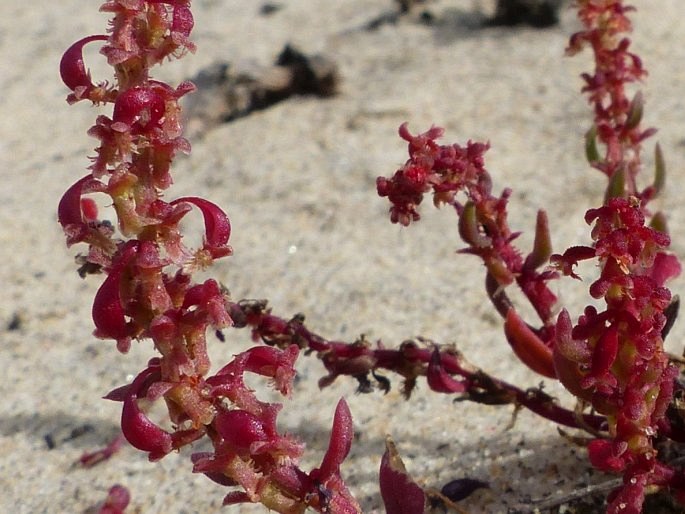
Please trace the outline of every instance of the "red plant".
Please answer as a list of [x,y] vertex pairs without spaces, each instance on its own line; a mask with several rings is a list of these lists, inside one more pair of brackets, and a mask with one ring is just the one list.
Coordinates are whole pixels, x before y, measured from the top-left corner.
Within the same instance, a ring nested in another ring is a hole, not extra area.
[[[378,178],[377,193],[391,202],[390,220],[405,226],[417,221],[424,194],[433,194],[433,204],[453,207],[465,253],[477,256],[486,267],[486,292],[503,320],[505,336],[518,358],[539,375],[560,381],[579,401],[576,410],[565,409],[541,389],[523,389],[488,375],[466,361],[456,349],[420,339],[404,341],[396,350],[361,339],[352,343],[330,341],[308,330],[301,315],[288,320],[272,314],[265,301],[234,301],[213,278],[196,284],[192,274],[231,254],[229,218],[219,206],[198,196],[164,200],[164,192],[172,185],[171,166],[176,153],[191,150],[182,134],[179,99],[195,88],[186,81],[175,88],[151,78],[149,70],[167,58],[180,57],[196,48],[189,39],[193,24],[189,0],[109,0],[101,8],[113,14],[109,35],[92,35],[73,44],[63,55],[60,70],[71,103],[113,104],[111,116],[100,115],[88,133],[100,141],[88,173],[68,188],[59,204],[58,217],[69,245],[86,243],[88,254],[79,257],[81,275],[105,273],[91,312],[97,337],[115,340],[119,351],[126,353],[133,340],[151,340],[157,353],[131,383],[111,391],[106,398],[122,403],[121,429],[126,440],[154,460],[207,436],[214,451],[192,455],[193,470],[234,489],[225,496],[224,504],[255,502],[282,513],[299,513],[308,508],[331,513],[360,512],[360,507],[343,482],[340,467],[352,446],[352,414],[343,399],[337,404],[329,445],[319,467],[306,473],[297,466],[304,445],[276,429],[281,405],[261,401],[244,383],[245,372],[264,377],[284,396],[290,395],[300,349],[317,354],[328,372],[318,383],[323,388],[343,374],[355,377],[361,391],[390,388],[390,381],[377,372],[384,369],[402,375],[407,399],[422,376],[431,390],[485,404],[515,404],[563,426],[584,430],[592,435],[587,445],[590,462],[599,470],[622,474],[624,484],[610,494],[608,513],[640,513],[646,490],[667,489],[685,503],[685,476],[681,468],[665,460],[657,448],[661,440],[685,441],[684,424],[673,401],[683,390],[663,345],[677,308],[665,283],[680,273],[680,261],[666,250],[670,243],[662,213],[652,213],[647,205],[663,188],[665,166],[657,145],[654,183],[640,190],[641,144],[656,131],[641,127],[643,101],[639,92],[629,99],[627,89],[646,75],[639,58],[630,52],[628,8],[619,0],[579,0],[575,3],[584,29],[570,38],[569,55],[590,46],[597,64],[594,73],[583,75],[595,123],[586,136],[588,161],[609,178],[604,204],[586,212],[592,243],[553,255],[547,217],[542,209],[537,216],[533,248],[525,254],[513,244],[519,234],[508,226],[507,211],[510,189],[494,195],[492,179],[485,166],[486,143],[438,145],[443,130],[435,127],[415,136],[402,124],[399,134],[408,143],[409,159],[391,178]],[[434,497],[447,505],[486,483],[467,478],[448,483],[440,494],[422,489],[410,478],[390,440],[380,468],[381,492],[388,512],[422,512]],[[565,276],[579,278],[574,267],[585,259],[598,263],[599,277],[588,287],[591,298],[603,301],[603,307],[588,306],[575,322],[567,310],[561,309],[547,282]],[[206,332],[228,328],[251,327],[253,339],[264,343],[241,353],[210,377]],[[82,58],[84,45],[103,41],[101,53],[114,69],[114,84],[93,82]],[[196,210],[203,216],[204,236],[200,248],[187,248],[179,222]],[[138,403],[141,399],[165,401],[172,428],[153,423]],[[535,323],[523,320],[505,289],[517,286],[538,315]],[[116,215],[116,225],[101,218],[93,196],[106,195]],[[116,513],[125,509],[129,497],[116,488],[116,497],[103,508]],[[105,450],[84,456],[83,463],[96,462],[116,452],[116,442]]]
[[[75,43],[64,54],[60,68],[63,81],[72,91],[67,101],[89,100],[94,104],[113,104],[111,117],[101,115],[88,133],[100,141],[89,173],[68,189],[59,204],[58,217],[67,237],[67,244],[87,243],[88,253],[80,258],[82,274],[103,272],[106,276],[95,297],[92,312],[96,337],[115,340],[121,353],[129,350],[132,340],[150,339],[158,353],[130,384],[109,392],[107,399],[123,402],[121,428],[126,441],[156,460],[203,437],[208,437],[215,451],[193,455],[194,470],[222,484],[241,488],[228,494],[223,503],[260,502],[271,509],[286,513],[301,512],[309,507],[321,512],[359,512],[359,507],[340,478],[340,465],[349,451],[352,438],[352,418],[346,403],[341,399],[335,413],[331,442],[320,466],[307,474],[296,466],[304,447],[291,437],[278,433],[276,422],[281,405],[261,402],[242,379],[247,372],[267,378],[282,395],[290,395],[299,350],[295,345],[282,349],[258,346],[240,354],[211,377],[206,345],[207,329],[219,330],[232,326],[228,293],[213,279],[195,284],[192,273],[210,266],[213,260],[230,255],[230,221],[220,207],[205,199],[192,196],[163,201],[163,193],[172,183],[170,167],[176,153],[190,151],[190,145],[182,136],[178,100],[195,88],[188,81],[175,88],[150,78],[150,69],[167,58],[179,57],[195,48],[188,38],[194,23],[188,1],[134,1],[115,0],[104,3],[101,10],[113,13],[109,35],[89,36]],[[85,44],[104,41],[101,52],[114,69],[115,85],[93,83],[81,56]],[[180,222],[196,208],[204,220],[203,244],[194,250],[183,245]],[[173,430],[167,430],[150,420],[138,404],[141,399],[165,401]],[[93,195],[108,195],[116,215],[117,227],[100,218]],[[87,464],[108,456],[116,449],[113,444],[110,449],[83,457]],[[128,500],[106,507],[111,511],[124,509]]]
[[[478,255],[486,265],[488,294],[505,320],[504,331],[516,355],[533,370],[549,378],[556,378],[584,404],[605,417],[606,423],[587,446],[591,463],[602,471],[623,473],[624,485],[611,494],[608,512],[641,512],[646,487],[671,488],[679,498],[685,498],[683,472],[660,461],[654,442],[661,437],[681,438],[665,415],[676,388],[677,367],[670,362],[663,345],[672,293],[663,285],[682,271],[678,259],[665,251],[670,243],[661,214],[650,216],[647,203],[663,189],[663,166],[660,148],[656,149],[656,171],[654,183],[640,191],[636,180],[641,168],[641,143],[656,131],[641,128],[643,101],[639,92],[630,101],[625,88],[645,75],[640,59],[629,51],[630,42],[624,35],[632,29],[626,13],[633,9],[616,0],[576,2],[584,30],[572,36],[568,54],[574,54],[587,45],[593,50],[596,66],[595,74],[584,74],[585,88],[595,112],[594,125],[587,135],[588,158],[592,166],[607,175],[609,182],[603,206],[588,211],[584,219],[592,228],[593,245],[572,247],[561,255],[551,255],[551,262],[561,273],[578,278],[573,269],[579,261],[593,259],[598,262],[601,276],[589,286],[590,297],[604,300],[606,307],[602,312],[589,305],[574,327],[567,310],[562,310],[555,324],[550,315],[557,301],[545,284],[557,275],[550,269],[537,273],[536,268],[546,262],[551,251],[545,213],[539,213],[534,248],[525,258],[510,244],[516,236],[506,224],[507,189],[498,197],[491,195],[492,181],[482,165],[485,145],[469,142],[466,147],[436,145],[435,140],[443,133],[438,127],[413,137],[403,125],[399,134],[409,142],[410,160],[390,179],[378,178],[378,193],[391,201],[391,221],[406,225],[419,219],[417,208],[425,193],[432,192],[435,204],[451,204],[459,216],[460,237],[470,246],[463,252]],[[536,328],[523,322],[503,290],[515,282],[537,311],[542,325]],[[599,153],[597,141],[604,147],[604,156]]]

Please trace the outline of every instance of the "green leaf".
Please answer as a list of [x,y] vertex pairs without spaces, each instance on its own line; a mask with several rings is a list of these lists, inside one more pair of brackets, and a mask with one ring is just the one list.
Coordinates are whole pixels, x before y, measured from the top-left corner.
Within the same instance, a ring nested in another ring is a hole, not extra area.
[[624,197],[625,193],[625,172],[622,166],[610,177],[608,185],[605,194],[605,203],[612,198]]
[[655,147],[655,168],[654,181],[653,186],[655,191],[655,195],[657,195],[663,190],[665,183],[666,168],[662,150],[658,142]]
[[641,92],[637,92],[632,101],[630,105],[626,122],[625,126],[629,130],[633,129],[638,126],[642,118],[643,114],[643,97]]
[[585,145],[586,157],[589,163],[592,164],[600,160],[600,157],[596,142],[597,130],[595,124],[585,133]]
[[547,262],[552,253],[552,245],[548,219],[545,210],[539,210],[537,215],[535,237],[532,251],[527,257],[525,263],[525,267],[529,269],[536,269]]

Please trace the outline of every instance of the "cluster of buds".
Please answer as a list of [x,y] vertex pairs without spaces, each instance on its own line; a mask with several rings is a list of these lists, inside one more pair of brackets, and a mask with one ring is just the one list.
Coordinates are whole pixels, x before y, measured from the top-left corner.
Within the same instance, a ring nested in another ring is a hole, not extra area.
[[[458,224],[460,237],[468,246],[460,252],[475,255],[483,261],[486,269],[486,286],[490,299],[504,319],[507,338],[518,357],[533,370],[547,377],[555,377],[552,355],[554,335],[554,307],[558,299],[546,284],[557,276],[557,272],[539,268],[547,262],[552,251],[547,216],[543,210],[538,212],[533,250],[525,257],[512,243],[520,233],[511,231],[507,221],[507,205],[511,190],[505,189],[499,197],[492,194],[492,180],[484,165],[484,154],[489,145],[469,141],[465,148],[458,145],[440,145],[435,141],[444,131],[437,127],[416,136],[409,133],[406,125],[401,125],[399,133],[408,142],[409,160],[390,179],[382,177],[377,179],[377,193],[391,202],[390,216],[392,222],[406,225],[420,218],[417,208],[426,193],[432,192],[434,205],[439,206],[444,204],[453,207],[459,219]],[[540,319],[540,325],[537,329],[527,325],[518,314],[505,292],[505,288],[513,284],[518,286],[534,308]]]
[[612,198],[601,208],[588,210],[586,221],[593,224],[594,247],[576,247],[570,254],[553,256],[564,268],[572,267],[582,249],[587,256],[598,260],[601,268],[600,276],[590,287],[590,295],[605,302],[605,309],[600,312],[593,306],[587,307],[575,326],[565,309],[559,316],[554,357],[559,379],[569,391],[607,417],[609,437],[595,439],[588,444],[589,457],[594,466],[603,471],[623,473],[625,485],[613,494],[609,512],[640,512],[646,486],[673,486],[672,480],[683,481],[674,471],[658,461],[654,444],[655,436],[670,435],[670,426],[665,415],[672,398],[678,369],[670,363],[663,346],[663,333],[668,321],[666,312],[672,297],[664,282],[681,272],[677,258],[663,251],[670,241],[667,235],[646,226],[637,198]]
[[[281,513],[299,513],[310,507],[320,512],[355,513],[360,509],[340,477],[340,465],[351,449],[352,419],[346,403],[341,400],[335,414],[330,445],[320,466],[306,474],[296,466],[304,447],[289,436],[279,435],[276,424],[280,404],[260,402],[242,378],[248,372],[267,378],[282,395],[290,395],[299,349],[295,346],[282,349],[259,346],[238,355],[213,376],[207,376],[210,370],[206,338],[208,330],[217,331],[232,326],[228,293],[213,279],[195,284],[192,274],[209,266],[216,259],[230,255],[231,226],[227,215],[215,204],[200,197],[183,197],[170,201],[163,200],[163,192],[171,186],[170,166],[177,152],[189,152],[189,142],[182,137],[179,100],[195,88],[187,81],[175,88],[150,78],[150,69],[166,59],[182,56],[195,48],[189,37],[194,24],[188,0],[109,0],[100,9],[113,14],[109,34],[89,36],[74,43],[63,55],[59,72],[70,91],[68,103],[86,100],[96,105],[112,104],[112,116],[100,115],[88,133],[100,142],[88,174],[69,187],[59,203],[58,218],[69,244],[86,243],[89,252],[79,257],[81,275],[104,272],[105,278],[94,299],[92,311],[96,337],[115,340],[120,352],[127,352],[133,340],[151,340],[160,357],[154,357],[132,383],[111,391],[106,398],[123,403],[121,429],[127,441],[156,460],[205,436],[209,438],[215,451],[193,455],[194,470],[223,485],[241,488],[228,494],[224,503],[257,502]],[[103,41],[100,52],[114,69],[114,84],[93,82],[83,60],[84,45]],[[204,238],[199,249],[184,245],[180,222],[197,208],[204,222]],[[150,419],[138,404],[140,400],[165,401],[172,430],[167,430]],[[96,198],[105,194],[114,212],[116,223],[101,218]]]

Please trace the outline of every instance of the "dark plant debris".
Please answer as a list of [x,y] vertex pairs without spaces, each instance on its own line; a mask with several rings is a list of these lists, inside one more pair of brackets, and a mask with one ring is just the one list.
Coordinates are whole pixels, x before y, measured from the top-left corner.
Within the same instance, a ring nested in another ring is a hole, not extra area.
[[544,28],[556,25],[559,21],[559,11],[563,0],[498,0],[494,16],[487,21],[485,25],[494,26],[504,26],[527,25],[538,28]]
[[191,80],[196,84],[198,91],[188,97],[184,108],[190,137],[200,135],[213,127],[248,115],[254,111],[265,109],[292,96],[299,95],[311,95],[324,98],[336,95],[339,86],[340,78],[337,64],[331,59],[322,55],[307,55],[291,45],[286,45],[273,66],[252,66],[238,67],[226,62],[216,62],[203,70]]
[[266,2],[260,6],[259,13],[264,16],[269,16],[281,10],[284,6],[280,3]]
[[430,11],[424,9],[419,12],[417,6],[427,3],[426,0],[396,0],[397,9],[382,13],[374,18],[365,25],[365,29],[371,31],[379,29],[382,25],[396,25],[401,19],[411,15],[415,19],[417,19],[423,23],[430,24],[434,21],[434,17]]
[[444,495],[454,502],[463,500],[479,489],[485,488],[489,488],[489,484],[484,481],[468,477],[464,477],[450,481],[442,487],[441,492]]
[[73,428],[69,431],[65,432],[66,429],[59,429],[48,433],[43,436],[47,449],[52,450],[60,445],[78,438],[86,434],[94,431],[93,425],[85,423],[87,424],[80,425]]
[[19,312],[14,312],[12,316],[6,326],[7,331],[17,331],[21,329],[24,323],[24,320],[22,316]]

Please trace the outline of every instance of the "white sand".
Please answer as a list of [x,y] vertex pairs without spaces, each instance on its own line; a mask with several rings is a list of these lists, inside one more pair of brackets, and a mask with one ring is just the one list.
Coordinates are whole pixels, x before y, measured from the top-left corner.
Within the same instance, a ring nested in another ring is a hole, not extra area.
[[[339,62],[343,79],[342,94],[331,100],[295,99],[213,130],[194,144],[191,156],[177,161],[170,197],[197,193],[225,206],[232,220],[235,256],[218,262],[213,272],[237,297],[269,298],[276,312],[285,316],[304,311],[312,328],[330,337],[352,340],[362,332],[391,346],[417,334],[458,345],[472,361],[492,373],[527,388],[540,381],[513,358],[482,288],[482,267],[476,259],[453,254],[460,245],[454,215],[424,206],[422,222],[405,230],[389,224],[386,202],[375,195],[374,177],[391,174],[406,159],[405,146],[395,131],[405,119],[414,133],[436,123],[446,127],[446,142],[488,138],[493,146],[486,159],[497,189],[512,186],[511,225],[527,232],[520,244],[528,248],[537,207],[549,210],[557,249],[588,240],[583,211],[600,203],[604,180],[584,163],[582,135],[589,125],[589,109],[577,92],[588,58],[562,58],[567,36],[578,27],[571,12],[565,11],[561,25],[551,29],[468,29],[477,1],[443,0],[428,4],[440,23],[429,27],[408,20],[367,33],[362,26],[392,6],[391,0],[288,0],[284,9],[269,17],[258,16],[259,2],[195,0],[197,55],[166,65],[157,76],[178,82],[215,60],[270,62],[286,42],[294,42],[309,52],[324,51]],[[31,2],[4,0],[0,22],[0,165],[4,184],[0,190],[1,324],[5,328],[16,314],[22,320],[19,330],[1,332],[0,357],[4,374],[0,391],[0,513],[80,513],[103,499],[112,483],[126,484],[133,494],[131,513],[175,513],[218,512],[225,490],[201,476],[191,475],[188,455],[172,455],[155,465],[130,448],[91,471],[71,467],[73,460],[116,434],[120,405],[99,399],[109,390],[130,380],[153,354],[148,342],[136,344],[128,356],[118,355],[112,343],[93,339],[90,307],[99,279],[80,280],[55,218],[56,205],[64,189],[84,174],[95,141],[85,135],[97,112],[84,103],[69,107],[57,71],[60,53],[80,36],[103,31],[106,17],[96,12],[97,1]],[[590,473],[582,451],[561,440],[553,425],[522,412],[514,429],[505,431],[512,409],[453,403],[450,397],[427,393],[424,382],[409,403],[399,398],[397,378],[391,394],[354,395],[355,381],[342,379],[321,393],[315,385],[323,369],[314,358],[301,358],[302,378],[281,416],[281,427],[309,443],[305,469],[316,465],[324,452],[335,401],[346,396],[359,434],[343,472],[366,512],[382,511],[377,485],[377,471],[386,432],[393,435],[411,473],[422,483],[436,487],[464,475],[491,481],[491,490],[478,492],[463,504],[472,512],[502,512],[527,497],[538,498],[603,478]],[[651,73],[645,89],[647,122],[657,126],[669,169],[667,194],[658,204],[668,211],[677,254],[685,255],[684,221],[685,31],[680,0],[634,1],[639,9],[634,44]],[[249,344],[248,332],[228,331],[226,344],[213,344],[214,363],[220,364]],[[582,308],[582,287],[564,282],[558,287],[574,313]],[[671,349],[680,352],[685,324],[678,323],[670,336]],[[68,442],[62,440],[85,423],[95,430]],[[107,70],[92,53],[88,61],[96,78]],[[229,512],[263,512],[263,508],[234,507]],[[46,433],[57,439],[56,449],[46,448]],[[561,387],[548,383],[547,391],[561,395]],[[673,284],[674,292],[684,291],[682,278]]]

